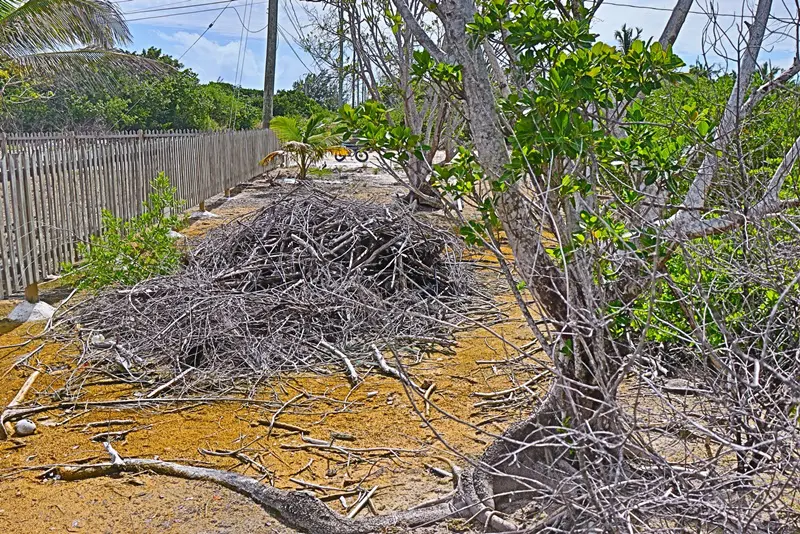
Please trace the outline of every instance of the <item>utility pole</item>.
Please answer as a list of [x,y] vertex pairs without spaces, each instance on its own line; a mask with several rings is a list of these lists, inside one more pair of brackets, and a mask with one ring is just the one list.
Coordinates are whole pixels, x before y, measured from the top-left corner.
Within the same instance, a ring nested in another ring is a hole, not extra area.
[[278,12],[278,0],[269,0],[268,8],[267,35],[267,44],[264,85],[262,119],[262,128],[268,129],[273,116],[273,105],[275,85],[276,62],[277,54]]
[[339,5],[339,23],[338,30],[339,46],[338,69],[338,107],[341,108],[344,103],[344,22],[344,16],[342,6],[340,0]]

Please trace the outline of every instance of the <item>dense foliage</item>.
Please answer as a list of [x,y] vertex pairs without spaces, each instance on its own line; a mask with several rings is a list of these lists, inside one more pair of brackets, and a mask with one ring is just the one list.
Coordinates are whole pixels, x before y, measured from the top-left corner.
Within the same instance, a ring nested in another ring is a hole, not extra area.
[[[649,47],[641,40],[630,40],[616,50],[605,44],[591,42],[592,36],[573,22],[571,28],[561,29],[570,39],[586,40],[584,44],[570,53],[530,49],[524,59],[551,62],[550,70],[537,79],[537,92],[511,96],[502,106],[513,116],[514,134],[510,141],[518,151],[503,177],[490,185],[495,194],[501,193],[530,167],[544,169],[559,156],[577,157],[588,152],[600,164],[605,181],[593,184],[565,172],[558,187],[564,202],[573,194],[612,194],[619,198],[604,214],[580,212],[572,240],[547,251],[558,261],[571,258],[585,247],[633,249],[645,259],[654,251],[647,235],[630,231],[620,216],[628,210],[637,209],[643,200],[642,187],[657,184],[665,186],[675,206],[688,189],[687,174],[700,163],[690,149],[699,142],[710,143],[736,79],[733,75],[694,67],[686,71],[677,57],[666,54],[657,42]],[[665,265],[668,275],[657,284],[655,298],[645,294],[633,310],[615,315],[618,335],[629,334],[631,328],[647,332],[647,339],[673,344],[695,343],[690,334],[699,324],[707,328],[706,341],[715,348],[726,343],[712,314],[727,321],[730,332],[737,333],[752,314],[768,314],[779,295],[780,284],[797,263],[784,264],[774,277],[757,285],[738,283],[731,271],[739,261],[755,265],[762,261],[759,250],[742,246],[741,234],[708,238],[701,247],[670,256]],[[766,97],[739,136],[742,161],[748,176],[729,180],[714,194],[755,204],[761,191],[749,181],[754,177],[766,183],[800,132],[800,102],[780,92]],[[499,225],[495,212],[495,200],[480,187],[485,178],[470,149],[463,148],[453,164],[435,167],[432,179],[440,191],[456,199],[479,195],[481,218],[467,222],[460,230],[469,243],[481,243],[490,229]],[[386,104],[369,101],[356,109],[345,106],[341,118],[361,141],[401,165],[417,152],[428,148],[407,128],[388,124]],[[644,99],[630,107],[622,138],[593,129],[591,117],[582,117],[581,108],[588,105],[613,110],[613,102],[644,91]],[[435,62],[427,52],[417,52],[412,70],[422,79],[458,90],[461,79],[459,67]],[[599,278],[609,285],[616,282],[612,261],[601,260]],[[775,72],[764,64],[753,80],[753,88],[769,81]],[[784,190],[800,191],[799,171],[794,171]],[[494,22],[478,19],[472,29],[476,32],[490,30]],[[706,296],[686,305],[687,294]],[[800,84],[790,81],[788,91],[798,91]],[[748,229],[749,239],[755,239],[756,229]],[[729,263],[720,263],[719,257],[728,258]]]
[[103,235],[93,236],[88,244],[78,243],[78,253],[83,260],[79,265],[65,264],[61,267],[67,283],[82,288],[99,289],[113,284],[130,285],[152,277],[172,273],[180,266],[182,254],[170,232],[184,225],[186,220],[181,214],[184,202],[176,197],[176,189],[170,185],[169,178],[162,172],[151,182],[151,191],[148,201],[144,203],[142,214],[127,221],[114,215],[106,209],[102,212]]
[[[515,264],[503,271],[539,347],[549,357],[553,378],[525,421],[512,425],[488,448],[453,503],[495,531],[596,532],[690,530],[694,531],[744,530],[767,532],[797,526],[797,509],[781,499],[797,493],[797,416],[800,285],[797,94],[800,57],[784,72],[758,66],[759,54],[773,36],[771,0],[759,0],[740,33],[709,30],[704,39],[737,47],[735,75],[688,67],[671,50],[692,7],[692,1],[678,0],[659,40],[641,41],[626,27],[619,32],[619,48],[600,42],[591,25],[603,0],[439,0],[433,3],[396,0],[398,32],[413,33],[418,43],[411,72],[444,91],[465,117],[468,127],[457,157],[433,168],[429,179],[460,220],[466,240],[490,248],[505,268],[509,243]],[[369,103],[343,112],[343,121],[358,139],[400,165],[428,149],[418,133],[385,120],[385,103]],[[664,373],[698,385],[705,399],[691,404],[668,399]],[[653,434],[655,427],[691,425],[690,435],[678,434],[685,456]],[[667,348],[681,353],[695,365],[663,368],[658,360]],[[512,499],[531,512],[522,526],[497,515],[515,508]],[[673,481],[690,471],[699,476],[677,493]],[[716,490],[738,484],[749,489],[734,496]]]
[[[693,342],[687,334],[703,324],[706,331],[706,342],[713,347],[723,347],[726,339],[715,319],[723,320],[729,335],[746,336],[746,322],[757,317],[766,317],[778,301],[784,283],[800,266],[797,261],[786,257],[780,265],[769,259],[769,251],[760,247],[763,238],[755,228],[747,228],[736,234],[710,237],[703,243],[669,259],[665,265],[669,275],[657,287],[656,305],[652,309],[649,338],[668,343],[673,347]],[[707,142],[711,139],[735,80],[732,74],[715,75],[713,70],[693,70],[688,81],[660,89],[645,99],[641,109],[645,121],[664,126],[655,131],[655,140],[665,149],[681,153],[680,164],[687,164],[686,149],[700,138]],[[717,194],[738,199],[741,204],[757,202],[759,193],[748,181],[754,178],[763,183],[767,182],[800,132],[800,102],[779,92],[765,97],[757,112],[748,122],[739,138],[741,158],[729,173],[730,178]],[[774,78],[774,70],[764,63],[752,83],[756,88]],[[796,197],[800,183],[800,172],[794,170],[784,188],[785,194]],[[762,277],[756,285],[736,274],[747,264],[749,269],[762,271]],[[643,304],[633,323],[642,326],[649,313]],[[777,224],[773,230],[774,236],[789,239]],[[789,81],[787,91],[797,91],[799,85]],[[682,194],[688,184],[675,183]],[[741,175],[741,167],[747,170],[747,178]],[[772,262],[771,270],[762,268]]]
[[[19,70],[0,70],[0,83],[7,88],[0,96],[0,128],[4,131],[98,131],[152,129],[244,129],[258,127],[261,120],[263,98],[261,90],[244,88],[221,82],[200,83],[197,74],[157,48],[152,47],[133,55],[162,64],[166,69],[165,73],[144,79],[135,73],[120,76],[111,84],[67,85],[23,75]],[[330,76],[309,74],[291,89],[278,91],[274,103],[274,115],[306,119],[315,114],[321,114],[332,108],[333,82]]]

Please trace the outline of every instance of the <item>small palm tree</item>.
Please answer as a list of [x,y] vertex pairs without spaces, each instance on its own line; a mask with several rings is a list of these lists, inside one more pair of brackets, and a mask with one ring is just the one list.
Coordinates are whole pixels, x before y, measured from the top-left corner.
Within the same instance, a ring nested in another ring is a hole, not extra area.
[[131,36],[123,15],[114,3],[108,0],[0,0],[0,63],[9,63],[38,74],[54,75],[63,74],[73,79],[77,76],[98,79],[106,78],[110,71],[118,69],[160,71],[165,70],[158,63],[114,48],[131,41]]
[[635,28],[635,36],[633,28],[629,28],[624,23],[620,30],[616,30],[614,35],[620,46],[621,51],[627,54],[635,40],[639,39],[643,30],[640,28]]
[[769,61],[764,63],[759,66],[758,71],[760,75],[760,79],[764,82],[773,80],[777,74],[781,70],[772,66],[771,61]]
[[326,154],[339,155],[347,155],[349,151],[341,145],[341,137],[332,133],[330,124],[326,124],[320,115],[313,115],[304,126],[301,126],[296,118],[279,116],[272,119],[270,123],[270,128],[276,135],[283,145],[282,149],[269,154],[261,161],[261,165],[267,165],[280,156],[288,156],[295,160],[299,167],[299,179],[306,179],[309,167],[323,158]]

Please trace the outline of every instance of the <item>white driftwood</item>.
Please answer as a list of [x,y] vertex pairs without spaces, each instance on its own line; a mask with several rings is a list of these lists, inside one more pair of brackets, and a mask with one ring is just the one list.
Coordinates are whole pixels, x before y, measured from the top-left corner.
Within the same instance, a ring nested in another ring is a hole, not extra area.
[[24,401],[26,395],[33,385],[41,373],[37,370],[32,373],[12,400],[0,416],[0,422],[2,422],[2,426],[6,439],[10,438],[14,433],[14,428],[10,423],[5,420],[9,411]]
[[320,339],[319,345],[330,351],[332,353],[340,358],[343,362],[347,370],[349,378],[352,384],[355,385],[359,382],[360,378],[355,369],[355,368],[349,358],[342,352],[330,344]]
[[185,377],[197,368],[189,367],[171,380],[153,390],[144,397],[149,399],[154,397],[163,391],[169,388],[173,385],[178,382]]
[[347,516],[350,519],[355,518],[358,514],[369,501],[374,494],[378,488],[378,486],[375,486],[359,501],[355,504]]

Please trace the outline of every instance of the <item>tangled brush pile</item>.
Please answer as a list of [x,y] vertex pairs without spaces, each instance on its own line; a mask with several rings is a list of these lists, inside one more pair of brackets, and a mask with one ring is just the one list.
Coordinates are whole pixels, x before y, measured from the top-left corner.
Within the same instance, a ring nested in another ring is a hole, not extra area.
[[335,198],[313,190],[277,200],[251,217],[214,231],[190,253],[187,265],[178,274],[151,279],[130,288],[108,290],[74,308],[66,320],[79,325],[89,347],[83,358],[132,375],[168,379],[191,369],[192,385],[219,390],[244,379],[249,382],[286,371],[344,369],[376,364],[373,344],[425,350],[434,345],[448,346],[453,329],[463,322],[469,310],[492,308],[489,298],[482,295],[469,266],[461,261],[460,243],[453,235],[421,220],[404,209]]

